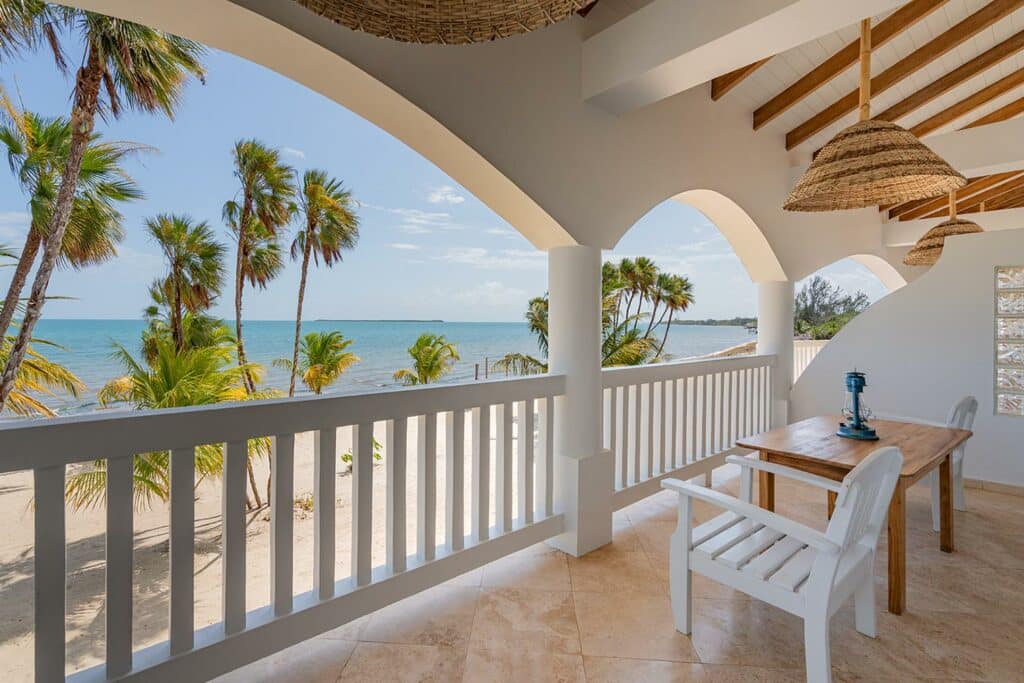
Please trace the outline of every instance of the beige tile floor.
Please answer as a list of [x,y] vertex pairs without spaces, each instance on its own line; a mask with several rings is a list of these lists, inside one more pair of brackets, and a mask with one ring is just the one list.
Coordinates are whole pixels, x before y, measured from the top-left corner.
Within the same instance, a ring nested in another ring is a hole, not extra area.
[[[696,576],[693,637],[684,637],[673,630],[667,584],[667,548],[674,521],[674,498],[664,491],[616,514],[614,543],[576,560],[540,544],[223,677],[223,681],[602,681],[803,681],[802,623],[795,617]],[[898,618],[885,612],[885,539],[881,540],[878,565],[879,637],[871,640],[854,631],[851,607],[845,606],[834,616],[831,633],[834,673],[837,681],[902,681],[947,680],[1024,681],[1024,499],[980,490],[968,490],[968,511],[956,513],[957,553],[940,553],[937,535],[931,531],[927,488],[913,489],[909,500],[908,611]],[[779,481],[777,497],[780,512],[823,528],[825,499],[818,490]],[[712,507],[697,505],[698,521],[713,515]],[[718,487],[735,494],[735,480]]]

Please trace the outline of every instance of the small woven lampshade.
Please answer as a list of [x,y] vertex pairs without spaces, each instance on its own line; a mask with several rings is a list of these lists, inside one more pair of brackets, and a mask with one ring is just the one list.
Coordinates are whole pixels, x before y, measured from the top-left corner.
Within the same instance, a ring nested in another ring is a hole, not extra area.
[[919,239],[903,258],[903,264],[910,266],[931,266],[938,262],[943,250],[945,238],[951,236],[984,232],[977,223],[957,218],[955,211],[955,193],[950,194],[950,207],[951,217],[947,220],[930,229],[923,237]]
[[315,13],[348,28],[403,42],[416,43],[461,44],[484,42],[527,32],[553,24],[592,4],[596,0],[293,0]]
[[805,212],[842,210],[895,203],[938,196],[966,185],[967,180],[907,130],[891,122],[870,119],[870,66],[871,40],[870,19],[861,22],[860,121],[842,130],[820,150],[783,205],[784,210]]

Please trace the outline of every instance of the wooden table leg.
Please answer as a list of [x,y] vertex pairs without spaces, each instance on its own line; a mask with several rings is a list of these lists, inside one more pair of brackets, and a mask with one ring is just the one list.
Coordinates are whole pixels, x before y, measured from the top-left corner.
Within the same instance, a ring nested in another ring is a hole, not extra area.
[[831,491],[827,491],[827,518],[830,520],[833,515],[837,499],[837,492]]
[[954,551],[954,529],[951,455],[947,455],[940,463],[938,474],[940,482],[940,549],[946,553]]
[[[759,471],[759,495],[758,500],[759,506],[766,510],[775,511],[775,477],[774,473]],[[768,458],[763,452],[760,456],[762,460],[768,461]]]
[[895,488],[888,512],[888,608],[890,613],[897,614],[902,614],[905,608],[906,594],[906,491],[901,477]]

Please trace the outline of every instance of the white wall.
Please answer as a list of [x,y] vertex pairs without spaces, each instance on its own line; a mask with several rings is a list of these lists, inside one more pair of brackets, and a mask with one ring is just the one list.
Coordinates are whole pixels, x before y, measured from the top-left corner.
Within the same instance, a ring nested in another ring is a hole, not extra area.
[[855,319],[821,351],[796,384],[792,392],[791,413],[793,420],[841,409],[844,395],[843,374],[855,367],[868,373],[868,387],[864,396],[874,411],[944,420],[953,402],[970,393],[980,401],[974,437],[967,446],[966,477],[1024,486],[1024,418],[994,415],[994,268],[999,265],[1024,265],[1024,229],[956,237],[949,240],[939,264],[910,284],[884,298]]

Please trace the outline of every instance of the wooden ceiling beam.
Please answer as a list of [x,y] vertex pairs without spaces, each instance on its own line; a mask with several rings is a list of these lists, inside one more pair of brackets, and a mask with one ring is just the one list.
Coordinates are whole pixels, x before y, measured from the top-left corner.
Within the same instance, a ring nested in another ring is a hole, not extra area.
[[[756,109],[753,115],[753,126],[756,131],[800,102],[813,92],[836,77],[844,71],[857,63],[859,55],[859,39],[851,42],[770,100]],[[872,44],[874,48],[880,47],[945,4],[949,0],[913,0],[900,8],[872,28],[871,35]]]
[[[908,202],[892,210],[889,215],[890,219],[912,220],[930,215],[937,211],[941,213],[948,204],[948,196],[943,196]],[[956,191],[956,196],[958,203],[972,197],[981,192],[1022,175],[1022,171],[1012,171],[970,179],[965,186]]]
[[[992,200],[1007,193],[1024,187],[1024,171],[1017,171],[1008,173],[995,175],[1002,176],[1010,175],[1010,178],[1002,178],[1002,182],[981,192],[977,192],[968,197],[957,201],[957,213],[963,213],[978,209],[982,203],[986,203],[986,208],[990,208]],[[899,220],[911,220],[915,218],[939,218],[948,214],[948,209],[942,208],[921,215],[916,215],[911,218],[906,214]]]
[[1024,96],[1007,104],[969,123],[960,130],[964,130],[1010,119],[1020,114],[1024,113]]
[[989,102],[1024,84],[1024,67],[1004,77],[912,127],[910,131],[918,137],[925,136],[961,117],[966,115]]
[[770,56],[713,79],[711,83],[711,94],[712,100],[716,101],[725,95],[751,75],[759,68],[772,58]]
[[982,212],[982,204],[984,204],[984,211],[990,211],[1010,208],[1014,208],[1024,202],[1024,183],[1020,183],[1015,188],[1003,193],[992,199],[977,203],[965,210],[965,213],[977,213]]
[[[986,5],[878,75],[871,79],[871,91],[874,96],[883,92],[960,45],[1020,7],[1024,6],[1024,0],[993,0]],[[852,91],[786,134],[786,149],[792,149],[858,107],[858,90]]]
[[1024,48],[1024,31],[1020,31],[1009,38],[949,72],[876,116],[875,118],[893,122],[910,114],[938,97],[1014,55]]

